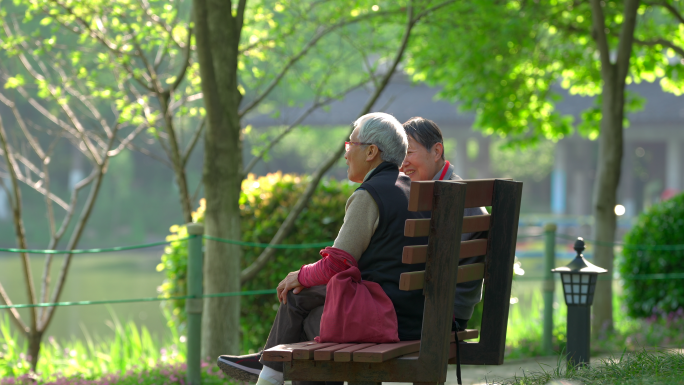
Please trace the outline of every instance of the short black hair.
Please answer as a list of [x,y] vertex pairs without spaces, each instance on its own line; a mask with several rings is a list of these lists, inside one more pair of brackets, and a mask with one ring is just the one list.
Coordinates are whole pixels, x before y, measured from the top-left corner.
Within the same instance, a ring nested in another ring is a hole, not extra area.
[[[440,128],[431,120],[420,117],[414,117],[402,124],[407,134],[429,151],[430,151],[436,143],[443,143],[443,137]],[[443,150],[441,158],[444,159],[444,152]]]

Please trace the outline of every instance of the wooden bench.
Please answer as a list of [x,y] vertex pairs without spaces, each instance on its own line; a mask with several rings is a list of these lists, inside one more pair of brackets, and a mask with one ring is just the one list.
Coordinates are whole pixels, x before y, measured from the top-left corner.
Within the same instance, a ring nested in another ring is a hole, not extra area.
[[[345,344],[304,342],[277,346],[263,352],[264,360],[284,362],[284,379],[298,381],[347,381],[351,385],[387,382],[440,383],[446,382],[447,364],[457,364],[456,353],[458,347],[461,364],[500,365],[503,361],[520,203],[523,183],[505,179],[411,182],[409,211],[433,211],[430,219],[406,220],[405,235],[411,237],[428,236],[428,245],[405,247],[402,257],[403,263],[426,263],[425,271],[403,273],[400,278],[400,290],[423,290],[425,302],[421,340],[385,344],[349,343]],[[455,287],[457,283],[483,279],[485,288],[481,330],[468,330],[456,333],[451,331]],[[492,206],[491,214],[463,218],[465,207]],[[487,230],[487,238],[461,242],[460,234]],[[459,266],[461,259],[484,255],[483,262]],[[479,342],[464,342],[479,337]]]

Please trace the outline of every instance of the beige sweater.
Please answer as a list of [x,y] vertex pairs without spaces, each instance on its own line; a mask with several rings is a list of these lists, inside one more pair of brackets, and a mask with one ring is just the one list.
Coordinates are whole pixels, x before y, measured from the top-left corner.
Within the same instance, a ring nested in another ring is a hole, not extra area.
[[349,253],[358,261],[368,246],[373,235],[378,226],[379,220],[379,211],[377,205],[371,195],[365,190],[357,190],[351,195],[346,204],[344,221],[334,242],[333,247],[341,249]]

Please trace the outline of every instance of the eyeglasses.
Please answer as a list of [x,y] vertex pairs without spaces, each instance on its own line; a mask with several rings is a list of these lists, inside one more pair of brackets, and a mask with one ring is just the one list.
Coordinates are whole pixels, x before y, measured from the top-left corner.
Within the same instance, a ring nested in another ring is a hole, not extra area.
[[[345,142],[345,150],[347,153],[350,149],[351,145],[372,145],[373,143],[355,142]],[[383,151],[378,147],[378,149],[381,153]],[[376,146],[377,148],[377,145]]]

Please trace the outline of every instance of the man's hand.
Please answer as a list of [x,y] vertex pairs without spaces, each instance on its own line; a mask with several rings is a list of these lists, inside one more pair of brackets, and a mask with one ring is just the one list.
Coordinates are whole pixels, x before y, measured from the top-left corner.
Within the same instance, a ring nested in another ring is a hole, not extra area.
[[299,270],[298,271],[290,272],[279,284],[277,288],[277,295],[281,303],[286,304],[287,302],[287,293],[292,289],[294,294],[298,294],[304,288],[298,280]]

